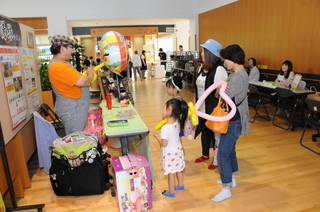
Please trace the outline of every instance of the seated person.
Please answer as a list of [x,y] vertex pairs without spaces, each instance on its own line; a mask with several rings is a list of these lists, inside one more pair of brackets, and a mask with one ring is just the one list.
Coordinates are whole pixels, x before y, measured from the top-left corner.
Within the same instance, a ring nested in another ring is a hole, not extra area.
[[276,85],[278,85],[288,87],[290,87],[293,80],[295,76],[294,72],[292,70],[292,66],[293,68],[292,62],[288,60],[287,60],[285,61],[284,61],[281,67],[280,73],[279,74],[276,80],[275,79]]
[[250,69],[249,78],[249,82],[254,81],[259,81],[260,77],[260,73],[258,68],[256,66],[256,60],[254,58],[250,58],[248,61],[248,64]]

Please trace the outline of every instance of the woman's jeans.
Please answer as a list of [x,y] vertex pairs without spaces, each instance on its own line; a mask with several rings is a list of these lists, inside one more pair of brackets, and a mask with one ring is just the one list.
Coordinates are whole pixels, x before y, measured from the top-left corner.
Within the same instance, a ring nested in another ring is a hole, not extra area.
[[231,186],[232,184],[232,175],[234,175],[238,174],[238,164],[235,149],[236,142],[241,134],[241,128],[242,130],[241,121],[242,120],[238,119],[240,120],[230,121],[228,129],[228,132],[225,134],[221,134],[218,153],[218,160],[220,175],[223,186]]

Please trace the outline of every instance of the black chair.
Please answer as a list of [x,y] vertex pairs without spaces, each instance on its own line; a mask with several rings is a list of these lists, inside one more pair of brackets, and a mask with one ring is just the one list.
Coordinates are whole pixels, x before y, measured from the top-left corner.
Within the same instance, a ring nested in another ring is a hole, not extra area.
[[52,109],[45,103],[44,102],[41,106],[41,109],[45,118],[50,117],[50,120],[48,120],[54,127],[57,133],[60,137],[64,137],[66,135],[64,126],[62,122],[62,121]]
[[[252,123],[254,123],[256,119],[257,115],[258,116],[268,121],[270,121],[270,117],[268,113],[267,109],[265,105],[271,103],[271,101],[265,99],[261,97],[261,96],[258,90],[255,86],[251,85],[249,85],[248,90],[248,103],[249,107],[252,106],[255,110],[255,114],[252,121],[250,120],[248,120]],[[258,113],[260,105],[261,105],[264,107],[267,117],[262,116]]]
[[311,99],[307,98],[309,99],[306,99],[306,103],[308,107],[310,112],[306,123],[300,139],[300,145],[319,155],[320,155],[320,152],[318,152],[308,147],[303,144],[303,139],[305,132],[308,127],[308,126],[315,127],[317,130],[318,134],[313,134],[312,137],[312,141],[315,142],[317,141],[316,137],[320,137],[320,133],[319,129],[320,127],[320,101],[318,101]]
[[[286,88],[282,88],[278,87],[274,90],[276,90],[276,94],[278,98],[275,111],[272,122],[273,125],[283,129],[286,130],[290,129],[291,125],[293,125],[293,120],[294,114],[298,105],[298,102],[295,95],[292,90]],[[288,127],[286,128],[282,126],[275,124],[275,120],[276,116],[278,116],[281,114],[276,114],[279,108],[288,122]],[[294,131],[294,126],[292,126],[291,130]],[[286,113],[290,112],[291,114],[289,115]]]

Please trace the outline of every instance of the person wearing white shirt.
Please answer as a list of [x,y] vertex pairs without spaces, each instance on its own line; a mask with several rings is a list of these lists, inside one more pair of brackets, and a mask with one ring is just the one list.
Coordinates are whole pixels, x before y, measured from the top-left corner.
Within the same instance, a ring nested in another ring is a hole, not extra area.
[[[221,44],[216,41],[212,39],[208,39],[205,44],[200,44],[203,48],[201,55],[203,63],[203,65],[201,69],[197,75],[196,82],[196,100],[198,100],[208,87],[217,82],[227,80],[228,76],[226,71],[220,58],[220,51],[222,48]],[[196,137],[201,131],[202,157],[196,158],[195,162],[198,163],[210,159],[210,152],[209,154],[210,147],[214,147],[215,150],[218,145],[221,133],[214,132],[210,129],[206,127],[205,122],[208,120],[199,117],[199,123],[196,130]],[[200,107],[199,111],[203,112],[207,114],[211,114],[213,110],[216,106],[218,102],[216,95],[218,94],[219,88],[210,93],[206,99],[204,104]],[[208,167],[208,169],[214,169],[218,166],[214,158]]]
[[292,71],[293,67],[292,62],[288,60],[287,60],[282,63],[282,64],[280,72],[276,80],[275,81],[277,85],[288,87],[292,83],[295,76],[294,72]]
[[256,66],[256,62],[255,58],[251,58],[248,60],[248,64],[250,69],[249,78],[249,82],[255,81],[259,81],[260,77],[260,73],[258,68]]
[[135,78],[136,76],[136,71],[138,71],[138,73],[142,82],[143,78],[141,74],[141,64],[142,66],[140,56],[139,57],[138,52],[136,49],[134,53],[136,53],[132,56],[131,61],[133,65],[132,64],[133,68],[133,73]]

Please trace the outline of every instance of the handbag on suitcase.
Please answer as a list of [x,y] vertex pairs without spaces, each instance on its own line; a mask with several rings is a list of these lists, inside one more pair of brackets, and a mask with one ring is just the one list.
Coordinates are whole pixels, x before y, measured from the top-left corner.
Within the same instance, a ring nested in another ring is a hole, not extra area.
[[55,140],[52,149],[52,164],[49,171],[52,188],[55,194],[59,196],[77,196],[86,195],[103,194],[105,190],[108,190],[110,176],[108,170],[106,158],[111,156],[102,150],[101,146],[94,135],[84,132],[77,132]]

